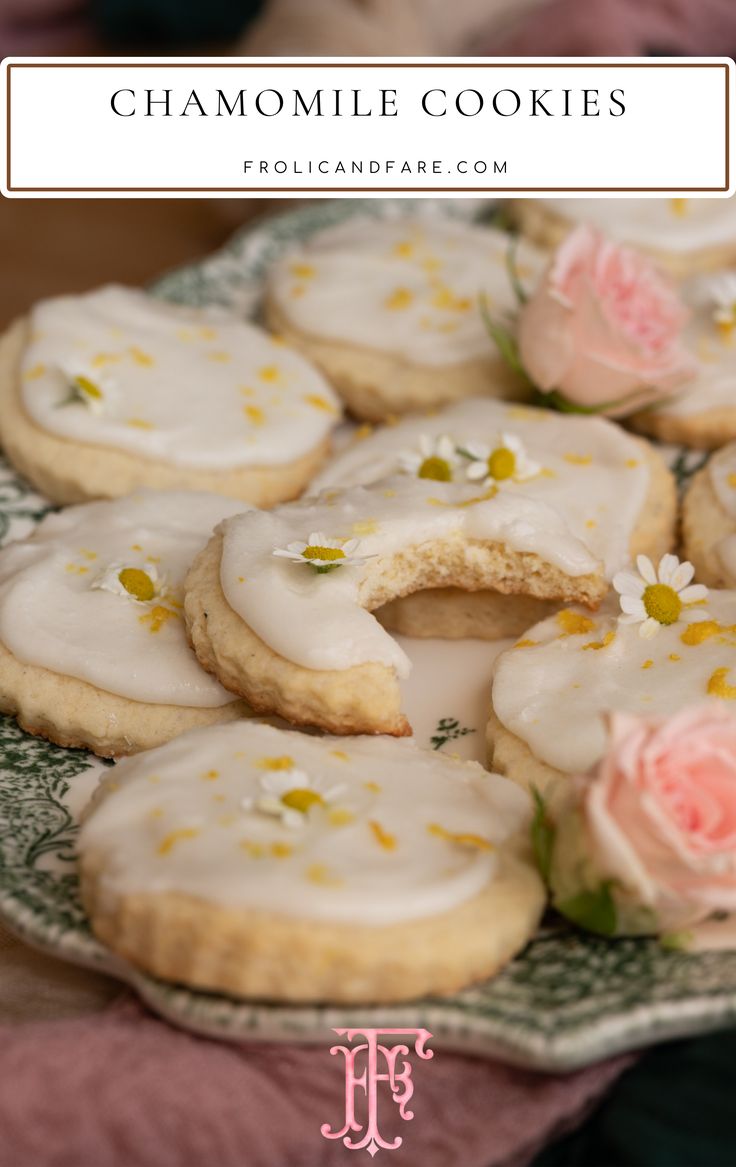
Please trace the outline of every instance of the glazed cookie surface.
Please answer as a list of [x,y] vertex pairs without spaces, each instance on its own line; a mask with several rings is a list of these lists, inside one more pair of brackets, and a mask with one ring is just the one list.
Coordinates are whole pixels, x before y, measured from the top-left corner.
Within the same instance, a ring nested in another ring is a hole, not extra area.
[[543,247],[554,247],[579,222],[590,223],[615,240],[649,251],[676,274],[685,275],[698,271],[715,269],[736,258],[736,201],[732,199],[620,199],[538,199],[516,200],[511,205],[512,215],[529,238]]
[[[683,606],[681,617],[659,628],[651,638],[641,634],[642,623],[624,623],[612,599],[595,618],[576,609],[567,609],[529,630],[518,644],[500,655],[496,665],[492,689],[493,715],[489,728],[489,755],[494,765],[518,783],[547,788],[566,775],[587,773],[603,756],[607,742],[605,720],[607,713],[617,711],[656,717],[672,715],[684,707],[715,697],[732,703],[736,695],[736,633],[736,591],[710,591],[703,605]],[[663,612],[668,620],[675,615],[675,610]]]
[[389,600],[429,587],[458,586],[470,591],[484,589],[597,605],[608,590],[602,564],[546,502],[475,483],[452,483],[396,475],[370,487],[332,491],[266,512],[249,512],[224,522],[194,564],[186,580],[185,609],[190,638],[202,664],[259,711],[278,714],[297,724],[311,724],[336,733],[380,732],[401,735],[411,731],[400,707],[399,678],[409,672],[409,659],[371,613]]
[[[356,416],[374,420],[472,395],[519,396],[521,387],[508,371],[488,333],[479,304],[483,294],[496,317],[514,311],[517,303],[509,274],[508,259],[511,237],[492,228],[444,219],[425,221],[411,219],[379,220],[355,218],[320,233],[276,262],[269,276],[266,299],[266,317],[270,325],[304,353],[326,374]],[[531,283],[542,268],[541,257],[534,249],[522,244],[516,259],[520,278]]]
[[661,440],[704,449],[717,448],[736,439],[736,277],[733,272],[723,271],[691,279],[682,286],[683,299],[691,311],[691,318],[685,329],[684,340],[696,362],[696,373],[680,391],[653,409],[634,415],[633,424],[636,429]]
[[265,331],[219,309],[196,309],[169,304],[136,290],[111,286],[80,296],[69,296],[43,302],[5,337],[0,362],[0,395],[3,405],[2,440],[13,463],[47,495],[59,503],[121,495],[138,486],[206,488],[265,505],[293,496],[304,487],[325,453],[329,435],[341,415],[337,398],[318,372],[300,356],[272,339]]
[[182,611],[182,586],[187,569],[217,523],[241,510],[242,503],[203,493],[143,491],[126,499],[82,505],[46,517],[27,540],[6,545],[0,552],[0,708],[16,715],[22,726],[62,745],[84,746],[104,755],[126,754],[158,744],[187,729],[244,715],[245,707],[200,667],[187,642]]
[[[409,479],[425,474],[449,475],[454,482],[494,484],[509,497],[530,498],[553,508],[569,532],[603,562],[607,580],[638,552],[658,557],[672,546],[677,506],[673,479],[659,454],[645,442],[627,434],[618,426],[602,419],[562,415],[548,410],[474,398],[427,417],[405,419],[358,439],[330,461],[311,486],[310,492],[370,484],[402,471]],[[386,626],[413,636],[482,637],[488,639],[516,635],[554,611],[552,602],[530,596],[500,596],[491,592],[470,593],[437,588],[393,601],[379,616]]]
[[389,1001],[454,990],[493,973],[532,936],[545,897],[539,877],[525,858],[530,802],[518,788],[474,763],[458,762],[407,743],[376,739],[316,738],[248,722],[191,733],[155,751],[120,764],[95,795],[78,839],[83,897],[95,933],[117,953],[159,977],[232,994],[276,1000]]

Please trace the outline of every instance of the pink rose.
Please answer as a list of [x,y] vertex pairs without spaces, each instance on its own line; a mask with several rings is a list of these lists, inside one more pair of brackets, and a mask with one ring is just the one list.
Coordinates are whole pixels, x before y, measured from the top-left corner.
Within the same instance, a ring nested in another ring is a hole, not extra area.
[[736,911],[736,718],[721,703],[686,709],[667,720],[649,720],[619,713],[611,716],[609,748],[596,773],[583,789],[582,816],[591,861],[603,880],[613,880],[617,897],[653,913],[654,926],[642,930],[668,931],[696,923],[717,910]]
[[646,256],[611,242],[588,226],[579,226],[562,242],[535,291],[520,312],[518,324],[519,356],[529,376],[542,393],[556,391],[570,403],[616,417],[667,395],[695,372],[694,362],[681,343],[680,334],[689,314],[672,287]]

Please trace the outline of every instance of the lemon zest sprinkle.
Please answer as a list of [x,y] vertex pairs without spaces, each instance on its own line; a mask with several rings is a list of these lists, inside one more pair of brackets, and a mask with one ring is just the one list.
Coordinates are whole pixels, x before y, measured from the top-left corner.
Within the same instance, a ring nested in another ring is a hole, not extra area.
[[413,301],[414,297],[412,292],[408,288],[398,287],[384,300],[384,305],[387,309],[392,311],[403,310],[409,307]]
[[257,768],[269,771],[281,771],[293,769],[295,765],[294,760],[291,756],[285,755],[279,756],[265,756],[257,760],[254,764]]
[[305,875],[308,881],[319,886],[330,887],[338,887],[342,885],[343,881],[334,875],[325,864],[316,863],[309,866],[306,870]]
[[159,632],[167,623],[173,619],[179,619],[177,613],[161,605],[157,605],[148,612],[138,617],[141,624],[148,625],[150,633],[155,634]]
[[374,820],[369,820],[368,825],[377,843],[384,849],[390,851],[395,850],[397,845],[397,841],[395,836],[384,829],[378,821]]
[[596,626],[594,621],[589,617],[569,609],[564,609],[557,613],[556,619],[559,626],[562,630],[562,636],[569,636],[582,634],[594,631]]
[[605,634],[602,640],[598,641],[591,641],[581,646],[583,650],[593,650],[595,651],[604,649],[610,645],[614,641],[616,636],[615,632],[611,630]]
[[427,832],[432,835],[453,843],[478,849],[490,851],[494,849],[493,844],[488,840],[474,833],[453,832],[445,828],[440,824],[436,823],[431,823],[427,825]]
[[729,667],[722,667],[715,670],[711,676],[707,684],[707,693],[722,699],[736,700],[736,686],[727,682],[727,677],[730,671]]
[[180,828],[171,832],[164,837],[159,844],[157,849],[157,853],[162,856],[168,854],[179,842],[194,839],[200,834],[199,828]]

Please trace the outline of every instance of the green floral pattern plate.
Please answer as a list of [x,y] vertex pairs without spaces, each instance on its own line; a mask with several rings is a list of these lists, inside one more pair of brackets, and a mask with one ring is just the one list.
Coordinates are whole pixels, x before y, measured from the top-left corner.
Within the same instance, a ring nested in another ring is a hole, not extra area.
[[[434,1045],[466,1050],[541,1070],[569,1070],[617,1052],[667,1038],[704,1032],[736,1021],[736,952],[710,952],[692,955],[668,951],[652,940],[605,941],[581,935],[565,927],[547,927],[498,977],[446,999],[429,999],[401,1007],[321,1008],[246,1003],[157,981],[117,959],[93,937],[80,902],[74,853],[78,814],[106,765],[82,751],[60,749],[20,731],[12,719],[0,718],[0,919],[31,944],[70,961],[98,969],[127,981],[154,1010],[183,1027],[227,1039],[324,1041],[332,1027],[426,1027],[434,1036]],[[488,205],[421,200],[415,203],[385,201],[321,203],[268,220],[236,237],[225,249],[204,262],[165,276],[154,292],[181,302],[230,304],[247,313],[257,312],[262,273],[279,250],[314,230],[348,215],[450,214],[474,218],[490,213]],[[417,680],[404,694],[421,745],[479,757],[482,749],[483,716],[492,654],[488,645],[419,642],[414,646]],[[5,466],[0,464],[0,538],[4,541],[26,535],[49,507]],[[700,461],[676,451],[672,460],[680,478],[686,478]],[[446,701],[441,681],[448,673],[452,653],[452,676],[464,678]]]

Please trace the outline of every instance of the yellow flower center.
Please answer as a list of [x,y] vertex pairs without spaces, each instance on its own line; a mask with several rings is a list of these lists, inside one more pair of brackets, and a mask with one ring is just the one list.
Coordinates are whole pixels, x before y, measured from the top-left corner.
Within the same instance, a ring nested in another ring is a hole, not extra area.
[[642,599],[647,616],[654,619],[663,625],[670,625],[676,623],[680,618],[683,606],[679,596],[675,590],[668,585],[659,583],[645,587]]
[[87,396],[96,400],[101,400],[103,396],[102,392],[95,383],[85,376],[81,375],[77,375],[74,379],[75,387],[81,392]]
[[313,805],[323,805],[323,799],[319,793],[309,788],[293,788],[281,796],[281,800],[284,805],[305,815]]
[[420,466],[418,472],[418,478],[447,482],[452,481],[452,471],[450,465],[446,460],[436,456],[430,456],[423,461]]
[[152,580],[146,572],[137,568],[125,568],[118,573],[118,578],[124,589],[138,601],[145,602],[152,600],[155,595],[155,588]]
[[506,447],[499,447],[491,453],[487,461],[488,472],[490,476],[496,480],[505,480],[513,477],[516,471],[516,457],[514,453]]
[[320,559],[325,560],[337,560],[345,558],[345,552],[340,548],[332,548],[315,545],[310,545],[306,547],[302,553],[303,558],[310,560]]

